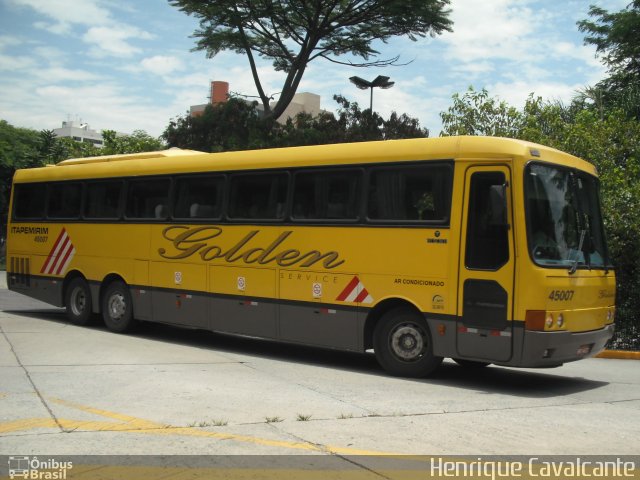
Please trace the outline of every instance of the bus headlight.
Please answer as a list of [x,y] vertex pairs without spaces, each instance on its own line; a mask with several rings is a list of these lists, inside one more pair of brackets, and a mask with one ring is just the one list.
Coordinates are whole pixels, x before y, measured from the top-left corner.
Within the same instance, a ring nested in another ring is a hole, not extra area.
[[551,313],[547,313],[546,317],[545,324],[547,328],[552,328],[554,321],[553,316]]
[[560,313],[557,318],[557,324],[558,328],[562,328],[564,324],[564,317],[562,313]]

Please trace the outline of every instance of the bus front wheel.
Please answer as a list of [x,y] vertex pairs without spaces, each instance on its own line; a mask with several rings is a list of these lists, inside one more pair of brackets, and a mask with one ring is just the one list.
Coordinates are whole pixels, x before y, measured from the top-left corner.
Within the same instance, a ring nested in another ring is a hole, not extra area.
[[133,311],[131,297],[126,284],[120,281],[113,281],[107,288],[103,296],[102,305],[102,314],[104,322],[108,329],[114,332],[123,333],[131,329],[135,323],[133,316]]
[[70,322],[77,325],[86,325],[90,323],[92,315],[92,303],[90,290],[87,281],[81,277],[76,277],[70,281],[66,289],[65,296],[65,300],[66,314]]
[[433,355],[433,344],[427,323],[419,313],[410,308],[402,307],[390,310],[381,317],[374,331],[374,349],[378,362],[387,372],[393,375],[408,377],[424,377],[435,371],[444,358]]

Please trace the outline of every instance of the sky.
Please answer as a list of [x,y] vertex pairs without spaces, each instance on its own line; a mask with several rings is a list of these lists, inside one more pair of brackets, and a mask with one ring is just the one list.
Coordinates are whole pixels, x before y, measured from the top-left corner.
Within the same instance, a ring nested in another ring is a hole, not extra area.
[[[88,123],[95,130],[110,129],[128,133],[138,129],[159,137],[172,119],[185,114],[190,106],[208,102],[210,80],[229,81],[231,91],[250,96],[257,94],[245,56],[224,52],[209,60],[202,51],[193,52],[194,40],[191,36],[199,22],[169,5],[168,0],[0,0],[0,118],[15,126],[39,130],[59,128],[65,120]],[[578,90],[594,84],[607,74],[592,46],[586,46],[575,22],[587,18],[591,3],[612,11],[622,10],[631,0],[450,0],[454,32],[412,41],[402,37],[374,45],[383,59],[399,55],[404,66],[366,69],[342,66],[320,59],[311,63],[297,92],[319,93],[323,110],[336,111],[333,95],[340,94],[368,109],[370,92],[359,90],[348,80],[353,74],[372,81],[378,75],[388,75],[395,84],[390,90],[374,90],[373,109],[386,117],[393,111],[420,119],[421,126],[429,128],[431,136],[437,136],[442,126],[439,113],[451,106],[454,93],[463,94],[471,85],[477,90],[486,88],[491,95],[520,108],[530,94],[568,103]],[[278,94],[284,75],[274,71],[269,61],[261,61],[259,68],[266,93]]]

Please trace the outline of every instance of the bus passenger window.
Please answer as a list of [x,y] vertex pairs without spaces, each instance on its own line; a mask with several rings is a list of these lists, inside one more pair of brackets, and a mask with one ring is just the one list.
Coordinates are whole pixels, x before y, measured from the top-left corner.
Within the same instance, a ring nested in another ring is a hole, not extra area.
[[374,220],[444,223],[448,221],[449,215],[452,179],[451,170],[448,166],[440,165],[427,165],[418,167],[410,166],[389,168],[387,167],[374,169],[370,177],[368,197],[368,218]]
[[296,219],[325,220],[357,220],[360,202],[360,185],[361,171],[356,170],[341,171],[319,172],[318,171],[300,172],[295,175],[294,186],[293,208],[292,217]]
[[48,200],[48,218],[57,219],[76,219],[80,218],[82,193],[82,184],[78,183],[54,183],[50,185]]
[[18,220],[26,220],[41,219],[44,217],[46,201],[46,193],[47,191],[46,184],[40,183],[34,184],[19,184],[15,185],[14,203],[13,214],[14,218]]
[[100,181],[98,182],[91,182],[87,184],[85,202],[85,218],[92,219],[115,219],[119,218],[119,214],[120,196],[122,188],[122,181]]
[[147,179],[145,180],[134,180],[129,182],[125,214],[127,218],[134,219],[166,219],[168,215],[168,202],[170,181],[167,179]]
[[283,218],[287,197],[288,174],[283,173],[275,174],[240,174],[232,176],[230,184],[229,218],[239,219],[274,220]]
[[487,270],[497,270],[509,260],[508,225],[493,221],[496,213],[491,209],[497,207],[491,203],[491,187],[505,184],[505,175],[501,172],[480,172],[472,174],[471,185],[468,204],[468,220],[467,225],[465,265],[470,269]]
[[186,177],[177,179],[176,182],[174,206],[174,217],[181,219],[220,219],[222,212],[222,207],[224,183],[224,176],[200,176],[198,177]]

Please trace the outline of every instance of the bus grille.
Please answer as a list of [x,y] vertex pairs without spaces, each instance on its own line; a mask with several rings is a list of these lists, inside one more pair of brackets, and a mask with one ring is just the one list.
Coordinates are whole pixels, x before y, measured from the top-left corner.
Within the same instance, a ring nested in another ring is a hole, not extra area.
[[10,286],[21,286],[30,287],[31,282],[30,263],[29,257],[10,257],[10,274],[9,276]]

